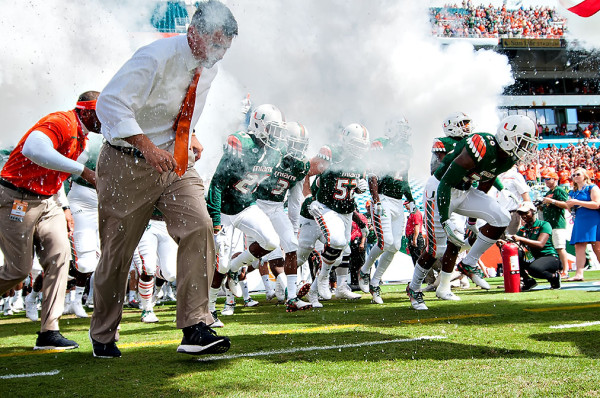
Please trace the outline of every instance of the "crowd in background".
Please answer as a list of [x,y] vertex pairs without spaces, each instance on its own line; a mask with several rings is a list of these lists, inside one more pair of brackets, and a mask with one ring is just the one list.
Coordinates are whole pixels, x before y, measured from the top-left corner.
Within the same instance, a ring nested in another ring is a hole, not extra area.
[[433,24],[433,32],[435,36],[450,37],[491,38],[495,37],[512,38],[561,38],[566,30],[566,19],[558,14],[555,8],[547,6],[523,7],[513,10],[508,10],[505,4],[500,7],[480,5],[474,6],[471,0],[465,1],[461,5],[455,4],[449,4],[441,8],[431,8],[431,17]]
[[567,125],[564,123],[560,125],[553,128],[547,125],[543,126],[538,124],[538,129],[542,137],[565,137],[589,139],[592,138],[598,138],[600,135],[600,127],[597,122],[593,122],[586,125],[577,124],[575,128],[571,130],[569,130]]

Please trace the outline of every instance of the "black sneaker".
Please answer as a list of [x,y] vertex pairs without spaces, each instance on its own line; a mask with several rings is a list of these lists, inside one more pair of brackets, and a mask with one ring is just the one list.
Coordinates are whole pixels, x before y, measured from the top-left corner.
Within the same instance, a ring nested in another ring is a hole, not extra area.
[[93,356],[97,358],[121,358],[121,353],[114,342],[108,343],[107,344],[101,343],[93,339],[89,333],[89,338],[92,345]]
[[201,322],[195,325],[183,328],[183,332],[184,336],[180,345],[177,349],[177,352],[194,355],[211,354],[217,354],[224,353],[230,349],[230,340],[228,337],[218,336],[215,331],[203,322]]
[[534,288],[537,284],[536,280],[532,278],[527,278],[529,279],[524,279],[522,284],[521,287],[521,291],[529,291]]
[[556,272],[553,276],[554,277],[549,278],[548,280],[550,284],[551,289],[561,289],[561,276],[560,272]]
[[37,332],[38,336],[36,341],[36,345],[34,346],[34,350],[65,350],[78,348],[79,346],[76,342],[67,339],[58,331],[53,331],[49,330],[44,332]]

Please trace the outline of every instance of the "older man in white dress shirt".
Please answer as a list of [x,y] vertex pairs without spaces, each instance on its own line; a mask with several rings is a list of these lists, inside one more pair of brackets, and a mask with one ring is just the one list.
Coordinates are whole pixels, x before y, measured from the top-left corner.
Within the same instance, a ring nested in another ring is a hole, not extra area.
[[[155,206],[164,215],[168,230],[179,246],[177,257],[177,327],[183,329],[183,340],[177,351],[190,354],[220,353],[229,350],[230,342],[227,337],[218,337],[209,326],[214,321],[208,309],[208,290],[214,269],[215,254],[211,220],[206,209],[203,182],[193,167],[203,148],[194,135],[188,133],[200,117],[212,82],[217,72],[216,64],[224,55],[237,33],[237,22],[229,9],[219,1],[199,2],[186,35],[162,39],[140,49],[121,68],[104,89],[98,101],[97,112],[103,124],[102,132],[107,141],[100,154],[97,167],[100,230],[102,254],[95,275],[94,311],[90,328],[94,357],[119,358],[121,354],[115,343],[118,339],[117,328],[121,319],[128,272],[134,250],[141,237]],[[183,140],[184,160],[177,156]]]

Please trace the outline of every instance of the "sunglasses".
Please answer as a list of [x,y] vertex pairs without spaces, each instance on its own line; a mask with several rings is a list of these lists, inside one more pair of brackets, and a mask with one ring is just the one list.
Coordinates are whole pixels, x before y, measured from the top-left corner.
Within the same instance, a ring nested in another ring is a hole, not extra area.
[[571,176],[573,177],[578,177],[583,175],[580,173],[576,173]]

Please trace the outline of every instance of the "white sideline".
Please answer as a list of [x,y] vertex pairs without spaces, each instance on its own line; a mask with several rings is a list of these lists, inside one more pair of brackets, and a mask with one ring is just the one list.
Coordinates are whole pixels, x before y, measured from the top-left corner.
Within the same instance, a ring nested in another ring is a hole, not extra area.
[[234,359],[246,357],[251,357],[266,356],[280,354],[324,350],[340,349],[360,347],[396,343],[413,342],[423,340],[429,340],[444,339],[447,337],[441,336],[423,336],[415,338],[374,341],[351,344],[324,346],[300,347],[296,348],[276,350],[262,351],[250,353],[244,353],[228,355],[216,355],[199,358],[198,361],[203,362],[228,359]]
[[584,327],[596,325],[600,325],[600,321],[595,321],[593,322],[588,322],[577,324],[566,324],[550,326],[550,328],[555,329],[562,329],[571,328]]
[[61,370],[53,370],[49,372],[30,373],[26,374],[18,374],[0,375],[0,379],[4,379],[25,378],[29,377],[46,376],[50,376],[58,374]]

